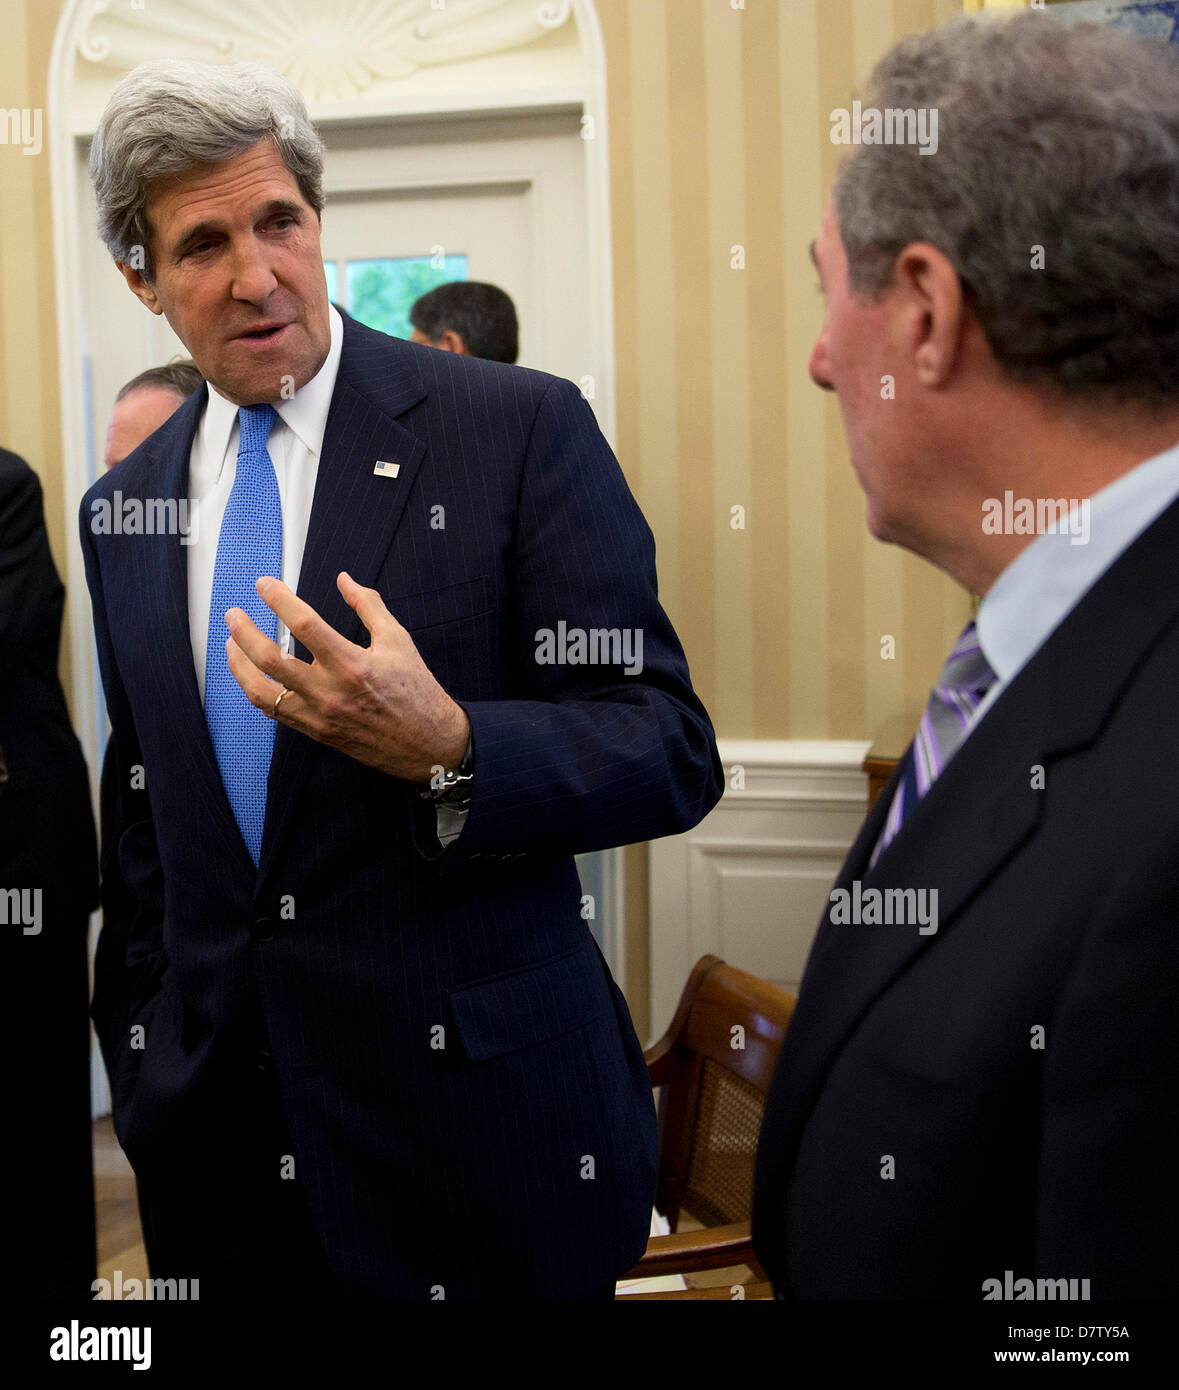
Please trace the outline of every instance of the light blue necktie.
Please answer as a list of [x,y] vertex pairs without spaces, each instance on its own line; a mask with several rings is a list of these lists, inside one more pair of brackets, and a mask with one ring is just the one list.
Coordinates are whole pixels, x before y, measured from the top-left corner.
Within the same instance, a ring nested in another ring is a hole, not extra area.
[[980,705],[997,677],[982,651],[975,624],[972,620],[960,636],[931,693],[914,739],[912,753],[904,774],[898,784],[882,830],[870,860],[871,868],[898,832],[913,807],[924,797],[962,742]]
[[276,473],[265,443],[278,415],[270,404],[242,406],[238,412],[240,439],[235,479],[221,525],[216,556],[210,610],[205,682],[205,713],[226,792],[241,833],[256,867],[259,861],[265,815],[267,782],[275,732],[274,721],[249,701],[230,672],[224,645],[229,634],[223,617],[230,607],[240,607],[268,637],[277,639],[277,618],[256,593],[256,579],[265,575],[282,578],[282,512]]

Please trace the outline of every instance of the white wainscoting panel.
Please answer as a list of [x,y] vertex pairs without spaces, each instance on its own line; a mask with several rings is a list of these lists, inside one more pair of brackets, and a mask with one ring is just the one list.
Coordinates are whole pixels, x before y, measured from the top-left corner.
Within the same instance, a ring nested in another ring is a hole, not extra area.
[[719,740],[727,788],[719,805],[692,831],[650,844],[651,1016],[653,1037],[660,1036],[669,1023],[690,970],[700,956],[711,952],[735,966],[797,992],[806,958],[830,889],[867,811],[867,779],[861,768],[868,742]]

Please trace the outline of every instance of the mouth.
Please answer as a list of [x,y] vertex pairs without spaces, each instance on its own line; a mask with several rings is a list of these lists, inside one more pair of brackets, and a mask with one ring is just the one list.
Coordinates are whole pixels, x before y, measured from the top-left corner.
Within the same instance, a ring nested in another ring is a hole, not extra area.
[[264,347],[277,342],[292,324],[286,323],[264,324],[235,337],[233,341],[260,347]]

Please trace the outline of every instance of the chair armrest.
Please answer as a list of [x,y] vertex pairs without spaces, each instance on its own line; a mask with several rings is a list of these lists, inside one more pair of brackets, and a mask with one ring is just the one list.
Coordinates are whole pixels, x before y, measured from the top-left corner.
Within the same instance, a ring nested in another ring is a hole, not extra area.
[[649,1078],[652,1089],[669,1084],[680,1068],[680,1063],[675,1051],[674,1041],[665,1036],[644,1052],[644,1059],[648,1068]]
[[[616,1301],[736,1301],[730,1287],[723,1286],[654,1292],[622,1293],[617,1295]],[[743,1301],[772,1301],[774,1297],[772,1285],[768,1282],[743,1285]]]
[[756,1258],[752,1242],[750,1221],[746,1220],[728,1225],[651,1237],[645,1254],[638,1264],[622,1277],[628,1279],[728,1267],[749,1263]]

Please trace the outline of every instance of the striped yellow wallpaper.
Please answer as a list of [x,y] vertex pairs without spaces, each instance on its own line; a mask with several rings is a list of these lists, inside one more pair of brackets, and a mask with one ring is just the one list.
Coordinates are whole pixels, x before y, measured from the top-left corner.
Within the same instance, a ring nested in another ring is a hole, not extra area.
[[[609,71],[620,456],[657,537],[662,593],[688,651],[696,683],[722,736],[772,738],[867,738],[902,708],[920,708],[947,650],[969,612],[967,596],[922,562],[873,540],[864,527],[862,496],[849,466],[836,401],[812,386],[806,365],[823,313],[807,252],[841,153],[828,139],[830,109],[845,105],[878,56],[901,34],[929,27],[961,9],[960,0],[660,0],[598,0]],[[895,637],[895,660],[881,659],[881,638]],[[734,508],[743,508],[743,529],[734,524]]]
[[[67,539],[63,485],[48,135],[42,116],[42,149],[34,156],[11,144],[0,145],[0,445],[22,455],[41,476],[51,545],[59,573],[65,576]],[[59,0],[0,0],[0,109],[48,109],[47,88],[50,55],[61,6]],[[69,654],[63,649],[62,671],[64,687],[69,691]]]
[[[864,529],[862,500],[848,464],[836,403],[812,387],[805,368],[822,312],[807,254],[840,153],[827,139],[829,109],[847,103],[856,83],[897,35],[927,27],[961,8],[962,0],[743,0],[597,0],[608,63],[620,456],[656,534],[664,599],[683,637],[697,684],[723,736],[866,738],[904,706],[918,705],[967,609],[967,599],[922,563],[873,541]],[[61,466],[48,158],[3,148],[0,170],[0,440],[27,456],[45,483],[51,538],[61,568],[67,537]],[[1,0],[3,107],[44,107],[58,0]],[[880,638],[896,638],[896,659],[880,659]]]

